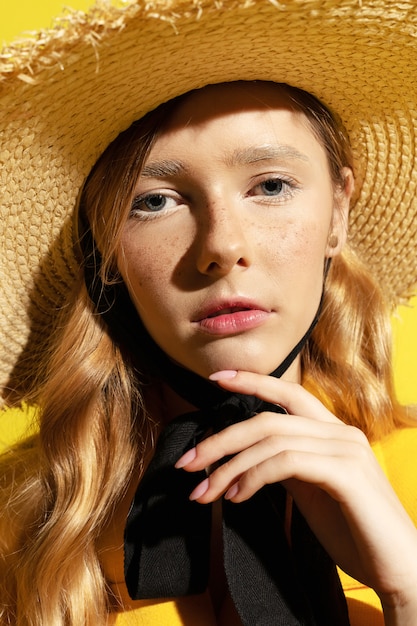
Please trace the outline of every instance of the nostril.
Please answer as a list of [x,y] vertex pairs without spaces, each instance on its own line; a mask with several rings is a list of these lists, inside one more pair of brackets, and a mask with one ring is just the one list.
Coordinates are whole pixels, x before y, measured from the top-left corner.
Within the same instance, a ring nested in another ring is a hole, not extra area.
[[212,272],[214,271],[220,267],[219,263],[215,262],[211,262],[207,267],[207,272]]

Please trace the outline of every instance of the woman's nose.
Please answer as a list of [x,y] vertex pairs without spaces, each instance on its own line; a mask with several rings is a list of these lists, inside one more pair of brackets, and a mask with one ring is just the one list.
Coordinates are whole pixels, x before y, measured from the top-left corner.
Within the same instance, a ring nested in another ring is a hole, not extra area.
[[244,268],[249,266],[252,261],[252,249],[248,231],[243,221],[242,211],[237,207],[223,203],[218,205],[208,206],[198,221],[198,234],[196,243],[197,255],[197,267],[200,273],[208,275],[226,275],[236,266]]

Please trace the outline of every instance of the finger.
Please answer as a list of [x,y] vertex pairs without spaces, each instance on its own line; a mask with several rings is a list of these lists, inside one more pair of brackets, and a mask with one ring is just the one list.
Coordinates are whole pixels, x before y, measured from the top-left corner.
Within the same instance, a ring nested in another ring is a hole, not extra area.
[[[312,438],[304,436],[271,436],[263,439],[249,448],[244,450],[215,469],[204,482],[204,488],[198,486],[192,495],[192,499],[196,499],[203,504],[216,500],[234,485],[238,484],[240,493],[238,501],[248,498],[265,485],[292,478],[302,479],[301,474],[302,466],[297,465],[298,459],[297,455],[301,454],[300,459],[304,462],[307,457],[302,455],[312,455],[312,462],[316,462],[316,458],[321,458],[323,467],[327,468],[327,458],[333,463],[335,458],[340,458],[340,465],[338,469],[339,480],[346,481],[346,475],[341,472],[341,467],[347,457],[356,458],[361,453],[354,448],[359,448],[359,444],[355,443],[325,438]],[[336,477],[332,476],[330,482],[335,482]]]
[[332,465],[330,459],[326,459],[321,455],[305,451],[285,450],[251,467],[245,473],[236,475],[234,479],[227,479],[227,475],[233,472],[219,472],[220,468],[198,485],[190,495],[190,499],[195,500],[202,504],[206,504],[214,501],[227,492],[227,498],[236,503],[247,500],[263,487],[268,484],[280,483],[291,479],[299,480],[324,489],[324,484],[328,479],[327,473]]
[[334,422],[323,422],[301,416],[279,414],[270,412],[263,412],[249,419],[229,427],[208,437],[180,458],[176,464],[176,468],[183,468],[187,471],[199,471],[212,465],[224,458],[239,453],[263,440],[270,440],[274,437],[277,444],[277,449],[282,450],[284,438],[293,437],[304,437],[311,449],[315,440],[322,439],[328,442],[339,440],[344,444],[352,441],[369,445],[363,433],[354,427],[346,425],[338,421]]
[[235,376],[231,377],[231,372],[217,372],[209,377],[215,381],[222,387],[231,391],[249,395],[253,395],[268,402],[282,406],[291,414],[301,415],[322,421],[335,422],[340,422],[321,402],[299,384],[268,376],[246,371],[238,371]]
[[[288,481],[302,482],[319,488],[327,492],[330,497],[336,500],[343,489],[336,478],[335,471],[340,469],[341,459],[306,450],[287,449],[272,457],[267,458],[261,463],[250,468],[237,479],[234,490],[230,499],[237,503],[248,499],[266,485]],[[204,496],[210,495],[209,488]],[[329,474],[333,477],[329,481]]]

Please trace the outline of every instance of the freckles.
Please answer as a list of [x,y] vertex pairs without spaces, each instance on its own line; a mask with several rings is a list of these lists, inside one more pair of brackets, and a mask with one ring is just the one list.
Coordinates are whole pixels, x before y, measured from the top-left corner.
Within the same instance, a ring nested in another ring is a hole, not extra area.
[[138,246],[138,253],[144,266],[160,268],[162,272],[166,268],[168,259],[174,259],[177,254],[178,256],[179,238],[176,234],[175,236],[160,237],[156,236],[148,239],[148,241],[143,241],[141,245]]
[[132,276],[137,286],[141,289],[157,289],[163,278],[169,271],[169,260],[172,259],[172,251],[170,250],[168,242],[156,241],[154,243],[144,242],[140,245],[136,245],[130,250],[126,254],[128,274]]
[[136,292],[136,298],[141,302],[141,306],[145,306],[145,302],[154,302],[163,305],[166,300],[166,290],[172,287],[183,288],[185,279],[180,275],[184,272],[189,278],[189,267],[191,262],[188,253],[190,236],[188,231],[178,220],[166,219],[157,224],[146,225],[142,228],[138,228],[125,242],[125,256],[127,271],[130,281],[132,290]]
[[264,250],[264,252],[274,264],[282,266],[288,269],[297,267],[313,269],[317,262],[320,266],[324,261],[325,247],[326,237],[323,233],[321,228],[315,223],[306,224],[288,223],[284,226],[275,226],[270,227],[266,236],[268,238],[258,242],[259,248]]
[[298,234],[296,243],[297,247],[297,255],[300,261],[302,261],[306,264],[312,262],[317,254],[318,250],[317,243],[317,235],[316,230],[313,225],[311,228],[301,228]]

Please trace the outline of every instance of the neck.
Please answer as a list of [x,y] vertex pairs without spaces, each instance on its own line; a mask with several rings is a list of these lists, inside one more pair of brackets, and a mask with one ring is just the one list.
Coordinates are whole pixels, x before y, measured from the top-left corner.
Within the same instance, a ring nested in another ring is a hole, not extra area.
[[147,387],[144,394],[147,411],[156,422],[163,427],[179,415],[195,411],[198,408],[186,400],[178,394],[166,383],[160,380],[155,380],[152,384]]
[[[198,408],[190,402],[186,400],[177,393],[165,382],[161,380],[155,380],[152,384],[145,388],[144,394],[147,411],[157,423],[163,427],[179,415],[195,411]],[[301,383],[301,361],[299,355],[283,375],[282,379],[290,382]]]
[[299,354],[294,361],[282,375],[281,378],[286,381],[300,384],[302,380],[301,369],[301,359]]

